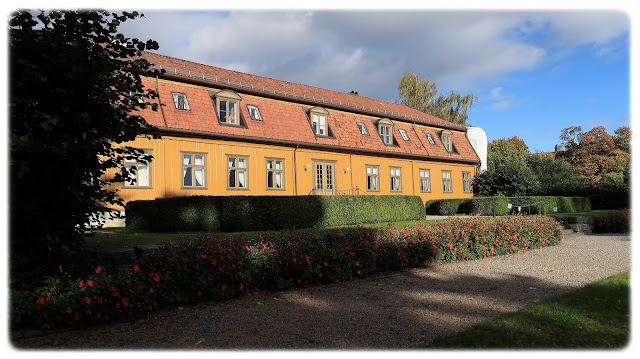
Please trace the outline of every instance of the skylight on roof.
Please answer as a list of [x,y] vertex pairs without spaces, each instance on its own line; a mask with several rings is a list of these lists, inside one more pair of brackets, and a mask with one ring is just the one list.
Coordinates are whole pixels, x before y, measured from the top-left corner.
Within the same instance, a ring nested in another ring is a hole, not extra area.
[[409,141],[409,138],[405,130],[403,129],[399,129],[399,132],[404,141]]
[[259,109],[258,106],[254,105],[249,105],[248,103],[247,108],[249,113],[252,120],[255,120],[262,121],[262,117]]
[[430,144],[435,145],[435,142],[431,134],[425,132],[425,133]]
[[369,135],[368,129],[367,128],[365,124],[360,122],[357,122],[357,124],[359,128],[362,135]]

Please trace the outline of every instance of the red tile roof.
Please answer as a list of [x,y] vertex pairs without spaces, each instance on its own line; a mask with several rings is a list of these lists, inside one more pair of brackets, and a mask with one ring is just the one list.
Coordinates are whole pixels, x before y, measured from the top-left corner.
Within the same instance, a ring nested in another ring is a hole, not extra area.
[[[143,115],[150,124],[165,129],[192,133],[249,139],[340,149],[434,158],[466,162],[480,161],[465,135],[467,128],[428,115],[405,106],[365,97],[316,88],[218,68],[145,52],[144,57],[157,66],[167,70],[166,78],[180,82],[157,81],[157,89],[162,105],[162,111],[143,110]],[[233,89],[243,97],[240,104],[243,120],[247,126],[232,126],[219,123],[211,96],[217,89]],[[305,111],[316,103],[329,110],[328,123],[332,137],[315,136]],[[377,129],[373,122],[381,118],[395,119],[393,129],[394,145],[385,145],[377,134]],[[435,127],[439,130],[446,128],[453,130],[453,141],[456,151],[449,153],[440,142],[434,128],[413,125],[413,123]],[[191,110],[177,110],[173,103],[172,91],[186,94]],[[259,106],[263,121],[251,120],[246,104]],[[270,89],[278,87],[284,82],[287,94],[273,94]],[[366,109],[370,104],[391,111],[385,114]],[[156,79],[143,79],[146,87],[156,89]],[[364,123],[370,135],[362,135],[356,122]],[[405,129],[410,141],[403,140],[397,129]],[[432,145],[427,141],[426,132],[430,132],[437,144]],[[203,86],[192,86],[187,83],[192,83]]]

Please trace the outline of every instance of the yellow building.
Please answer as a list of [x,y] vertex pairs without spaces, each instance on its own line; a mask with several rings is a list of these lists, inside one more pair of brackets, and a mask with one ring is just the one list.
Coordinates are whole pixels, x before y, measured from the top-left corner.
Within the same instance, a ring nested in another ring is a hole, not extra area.
[[141,114],[147,122],[157,127],[160,140],[142,137],[126,144],[144,150],[155,158],[148,166],[130,161],[124,165],[137,167],[136,178],[118,186],[119,194],[125,201],[154,199],[160,197],[200,195],[315,195],[349,194],[370,195],[396,194],[421,196],[422,200],[472,197],[471,183],[480,161],[469,141],[466,127],[440,119],[399,104],[217,68],[151,53],[143,53],[145,59],[167,72],[159,78],[143,78],[145,86],[158,92],[159,111],[143,110]]

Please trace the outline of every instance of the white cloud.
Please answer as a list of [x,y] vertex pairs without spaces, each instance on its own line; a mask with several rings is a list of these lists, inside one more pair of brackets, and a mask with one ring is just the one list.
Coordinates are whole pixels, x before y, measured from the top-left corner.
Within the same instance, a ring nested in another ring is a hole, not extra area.
[[[355,90],[364,95],[393,101],[397,95],[397,83],[404,72],[412,72],[435,81],[442,92],[455,89],[463,93],[472,92],[480,85],[495,85],[506,74],[516,71],[529,71],[538,67],[555,47],[593,43],[600,54],[612,51],[609,42],[629,29],[629,21],[623,13],[598,11],[544,11],[540,12],[506,11],[299,11],[272,10],[219,12],[201,11],[155,11],[146,13],[147,19],[125,23],[127,31],[142,39],[152,38],[161,44],[160,53],[185,59],[270,77],[342,91]],[[493,104],[498,109],[509,107],[506,102]]]

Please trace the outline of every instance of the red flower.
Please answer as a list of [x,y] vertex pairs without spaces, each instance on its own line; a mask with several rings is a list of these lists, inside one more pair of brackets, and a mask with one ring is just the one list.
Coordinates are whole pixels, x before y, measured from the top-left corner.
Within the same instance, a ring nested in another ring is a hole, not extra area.
[[223,284],[221,287],[222,291],[227,291],[227,287],[226,284]]
[[119,291],[115,291],[111,294],[115,297],[119,296]]
[[161,278],[160,275],[157,274],[153,272],[149,274],[151,275],[149,276],[153,277],[153,280],[157,282],[160,281]]
[[101,271],[102,271],[105,269],[101,266],[97,266],[95,270],[96,275],[97,274],[101,273]]
[[84,300],[85,298],[85,302],[86,304],[90,304],[92,303],[92,299],[89,297],[85,297]]
[[63,268],[60,264],[58,267],[60,273],[63,273]]
[[42,297],[38,299],[37,302],[37,303],[42,305],[43,304],[45,303],[45,299]]
[[154,293],[153,287],[150,287],[149,289],[149,293],[152,294]]
[[134,265],[133,269],[134,267],[134,272],[138,272],[140,269],[138,265]]
[[96,314],[95,317],[96,319],[100,319],[102,317],[102,313],[100,312]]
[[241,282],[239,285],[239,289],[242,290],[243,289],[243,285]]
[[129,306],[129,302],[128,300],[124,300],[123,303],[124,307],[128,307]]
[[93,312],[89,309],[87,309],[85,313],[86,316],[88,316]]
[[198,296],[201,296],[202,295],[202,291],[200,290],[198,290],[197,293]]
[[95,286],[94,285],[94,282],[90,280],[87,280],[87,285],[91,287]]
[[74,320],[78,321],[82,318],[82,314],[78,313],[75,313],[74,318]]
[[72,308],[69,306],[68,307],[66,311],[68,314],[72,314],[73,312]]
[[319,278],[322,278],[322,274],[320,271],[319,276]]
[[214,258],[211,262],[212,265],[217,265],[217,260],[215,259]]
[[78,287],[81,288],[84,286],[84,282],[83,280],[79,280],[81,281],[78,283]]

